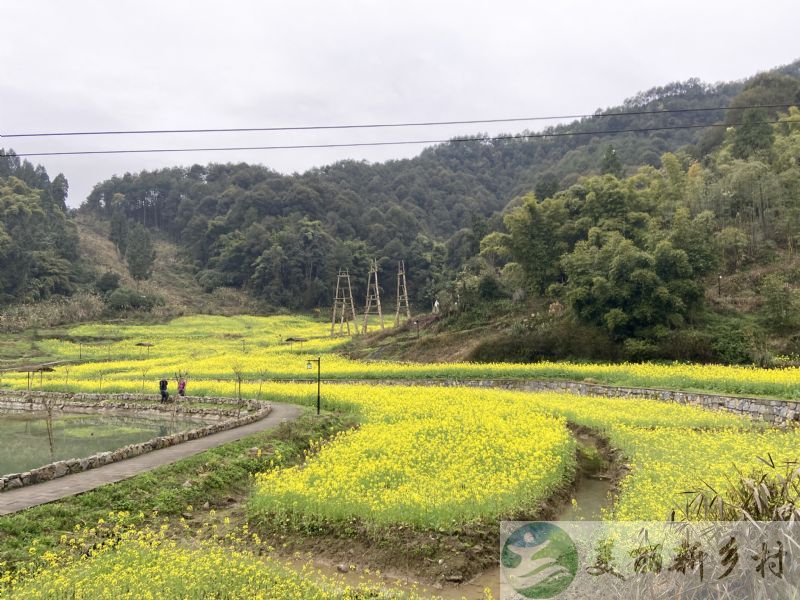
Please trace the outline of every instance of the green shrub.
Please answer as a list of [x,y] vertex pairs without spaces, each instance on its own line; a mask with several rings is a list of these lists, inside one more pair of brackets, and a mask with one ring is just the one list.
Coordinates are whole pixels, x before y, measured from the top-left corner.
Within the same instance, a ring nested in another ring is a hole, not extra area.
[[659,357],[676,360],[704,363],[720,362],[714,347],[714,337],[709,332],[695,329],[684,329],[669,332],[659,343]]
[[501,298],[505,296],[502,290],[499,282],[495,276],[490,274],[487,274],[480,278],[478,285],[478,294],[481,299],[486,300],[492,300]]
[[763,299],[762,316],[763,322],[772,330],[777,332],[795,330],[800,324],[800,302],[798,302],[796,292],[782,275],[772,274],[763,278],[760,290]]
[[623,347],[626,360],[637,362],[649,360],[659,356],[659,350],[658,346],[649,340],[632,338],[626,338],[623,343]]
[[714,327],[712,331],[713,339],[712,345],[715,355],[715,360],[729,364],[745,364],[755,362],[763,362],[764,356],[764,336],[762,331],[757,327],[737,321],[732,321]]
[[118,289],[120,284],[120,275],[112,271],[107,271],[96,280],[95,286],[98,291],[102,293],[112,292]]
[[226,281],[224,275],[214,270],[202,270],[197,274],[196,278],[199,284],[207,294],[218,288],[226,285]]
[[110,295],[106,301],[107,306],[113,310],[142,310],[147,311],[152,310],[155,306],[164,306],[164,300],[159,296],[146,294],[124,287],[116,290]]

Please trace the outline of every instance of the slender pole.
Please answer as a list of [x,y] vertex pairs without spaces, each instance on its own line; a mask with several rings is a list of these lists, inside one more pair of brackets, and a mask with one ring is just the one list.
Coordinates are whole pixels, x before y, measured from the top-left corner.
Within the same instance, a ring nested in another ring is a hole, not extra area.
[[317,406],[317,415],[320,415],[321,397],[320,398],[321,376],[321,357],[318,357],[316,361],[318,364],[318,383]]

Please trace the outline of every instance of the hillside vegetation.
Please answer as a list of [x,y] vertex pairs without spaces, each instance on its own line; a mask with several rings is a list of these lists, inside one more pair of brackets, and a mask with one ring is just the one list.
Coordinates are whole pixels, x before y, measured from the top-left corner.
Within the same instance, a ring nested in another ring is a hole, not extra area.
[[[263,311],[264,307],[241,290],[229,288],[218,288],[211,293],[204,291],[197,281],[191,263],[186,260],[178,246],[169,240],[157,237],[154,241],[155,259],[151,277],[139,283],[140,292],[159,297],[164,303],[153,311],[158,315],[171,316],[199,313],[234,314]],[[78,214],[75,220],[78,226],[82,255],[91,259],[98,273],[112,272],[120,275],[120,286],[135,288],[137,283],[130,274],[124,260],[109,237],[109,224],[85,214]]]
[[[195,262],[199,280],[207,290],[223,285],[244,287],[273,304],[301,310],[329,305],[338,267],[355,273],[355,297],[364,297],[368,261],[376,257],[385,276],[393,274],[397,260],[405,260],[414,302],[429,304],[479,250],[481,237],[503,228],[502,213],[515,199],[535,190],[540,199],[573,185],[582,177],[605,170],[609,144],[613,144],[619,176],[646,164],[659,168],[661,154],[685,148],[689,156],[699,157],[718,143],[719,126],[705,132],[702,126],[737,122],[740,111],[708,110],[726,107],[744,98],[750,104],[793,103],[796,89],[784,89],[786,80],[796,86],[797,79],[775,72],[763,81],[709,85],[693,80],[650,90],[598,114],[602,115],[547,129],[554,137],[527,139],[527,131],[512,139],[453,142],[427,148],[418,157],[379,164],[344,161],[300,174],[282,175],[256,164],[213,164],[130,173],[97,183],[83,209],[111,221],[136,223],[164,233],[184,247]],[[603,136],[603,132],[642,128],[646,131]]]
[[[158,237],[154,240],[155,257],[150,278],[139,283],[133,278],[123,257],[108,237],[109,223],[78,213],[69,222],[77,241],[75,253],[80,258],[70,265],[64,276],[69,283],[71,294],[67,296],[53,293],[45,298],[10,305],[0,311],[0,330],[6,334],[0,342],[0,365],[4,359],[42,360],[48,357],[37,346],[37,329],[46,328],[99,319],[137,318],[150,321],[188,314],[206,313],[221,314],[254,314],[272,311],[269,307],[244,291],[226,287],[207,292],[197,283],[192,266],[183,256],[179,247],[172,242]],[[134,294],[152,303],[145,311],[140,307],[114,304],[117,300]],[[105,287],[109,276],[113,285],[110,289]]]
[[[481,137],[432,146],[415,158],[378,164],[344,161],[300,174],[282,175],[260,165],[215,164],[129,173],[98,183],[73,220],[65,212],[66,181],[60,175],[51,184],[44,170],[12,156],[0,176],[4,201],[14,215],[31,213],[27,218],[63,233],[61,244],[48,242],[46,251],[26,246],[23,234],[28,228],[7,217],[16,253],[25,248],[25,269],[0,268],[5,291],[0,303],[42,302],[51,297],[84,294],[78,305],[90,313],[148,312],[155,315],[271,309],[329,310],[338,269],[350,269],[357,305],[364,298],[369,261],[377,258],[386,306],[392,310],[396,261],[405,260],[412,305],[422,314],[438,299],[442,319],[438,326],[452,343],[465,332],[488,327],[489,335],[448,351],[451,356],[478,360],[560,358],[646,359],[659,358],[774,364],[776,355],[800,354],[800,306],[795,298],[800,280],[795,255],[800,236],[800,112],[800,61],[744,81],[709,85],[693,80],[652,89],[592,117],[546,129],[548,137],[489,140]],[[46,226],[36,239],[50,240]],[[4,324],[16,321],[6,310]],[[249,304],[243,293],[263,303]]]

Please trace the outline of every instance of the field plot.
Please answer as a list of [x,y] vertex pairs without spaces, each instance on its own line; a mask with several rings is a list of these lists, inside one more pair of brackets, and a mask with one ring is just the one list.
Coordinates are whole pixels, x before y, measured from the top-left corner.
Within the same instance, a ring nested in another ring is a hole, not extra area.
[[[364,424],[359,431],[346,433],[319,450],[304,468],[266,473],[259,484],[262,490],[254,504],[265,510],[294,511],[321,518],[361,517],[372,524],[405,522],[421,526],[450,525],[532,509],[572,476],[575,450],[566,423],[592,428],[610,440],[627,457],[632,472],[620,482],[615,517],[659,520],[680,504],[681,493],[698,489],[700,482],[721,483],[734,464],[756,466],[758,457],[769,453],[778,459],[793,459],[797,434],[764,429],[749,420],[727,414],[644,400],[581,398],[564,394],[534,394],[454,388],[324,385],[324,408],[356,411]],[[159,326],[82,325],[69,330],[69,339],[42,341],[47,351],[69,359],[82,354],[84,363],[63,366],[43,376],[41,388],[57,390],[154,393],[156,380],[188,373],[190,394],[257,397],[313,404],[316,388],[280,380],[311,380],[305,359],[323,355],[323,377],[334,379],[386,379],[496,377],[590,378],[627,384],[767,393],[790,397],[800,388],[798,369],[773,370],[696,365],[440,364],[360,363],[334,354],[343,339],[328,337],[328,325],[303,317],[204,317],[181,318]],[[1,385],[19,388],[27,386],[25,373],[5,373]]]
[[154,599],[189,598],[263,599],[310,600],[336,599],[343,600],[384,596],[388,594],[412,600],[419,597],[415,592],[394,592],[364,583],[353,584],[336,578],[328,578],[306,567],[299,571],[288,568],[279,561],[269,557],[261,558],[242,548],[244,531],[213,540],[199,540],[190,546],[178,543],[171,537],[168,524],[157,528],[136,526],[127,515],[110,513],[108,523],[104,520],[95,527],[105,532],[107,540],[93,547],[87,556],[69,552],[87,544],[95,530],[79,529],[65,541],[65,549],[57,553],[45,552],[38,556],[34,547],[28,571],[21,575],[0,572],[0,597],[36,599],[57,598],[91,598],[106,600],[150,598]]
[[[304,468],[278,469],[261,477],[253,508],[291,511],[298,518],[361,516],[377,525],[393,514],[381,504],[399,491],[422,490],[421,496],[396,494],[405,509],[395,523],[424,524],[433,504],[442,508],[440,519],[427,519],[429,525],[459,525],[479,517],[512,517],[517,510],[531,516],[543,494],[521,494],[525,502],[514,501],[508,491],[531,485],[550,471],[547,481],[565,481],[570,472],[546,456],[547,444],[564,421],[592,429],[608,439],[626,458],[631,470],[619,483],[619,494],[606,517],[627,520],[664,520],[684,506],[687,492],[700,492],[710,484],[723,490],[728,477],[734,473],[734,465],[746,472],[760,468],[759,458],[769,455],[779,463],[798,459],[800,438],[798,430],[779,431],[736,415],[658,401],[587,397],[553,393],[530,393],[451,388],[330,385],[325,396],[327,403],[359,412],[368,425],[334,440],[308,461]],[[314,390],[291,384],[271,384],[267,390],[271,398],[310,404],[315,401]],[[537,440],[539,447],[528,445],[535,460],[526,460],[523,455],[505,457],[506,448],[518,448],[519,437]],[[432,418],[440,436],[416,435],[419,419]],[[529,420],[532,414],[557,419],[546,435]],[[464,442],[460,432],[475,415],[487,415],[474,423]],[[383,480],[358,477],[375,471],[393,474]],[[464,497],[461,510],[448,499]],[[479,476],[473,480],[467,467],[470,463]],[[414,441],[403,445],[395,440],[407,436]],[[434,457],[430,462],[415,460],[418,455]],[[358,494],[354,499],[349,486],[357,486]],[[429,463],[444,455],[441,464]]]
[[[361,380],[430,379],[446,380],[511,378],[584,380],[615,385],[701,391],[791,399],[800,398],[800,368],[764,369],[754,367],[686,364],[608,364],[549,362],[526,364],[504,363],[432,363],[362,362],[350,360],[334,353],[347,339],[328,337],[329,325],[306,317],[292,316],[264,317],[230,317],[201,316],[178,318],[166,324],[141,326],[83,325],[70,329],[66,338],[37,341],[43,353],[82,363],[43,374],[41,388],[78,391],[155,392],[155,383],[162,377],[173,378],[179,373],[188,373],[191,380],[190,393],[232,395],[232,381],[242,377],[242,392],[254,397],[262,381],[309,379],[305,358],[325,354],[323,373],[325,379]],[[21,388],[27,385],[25,373],[3,373],[0,385]],[[41,387],[37,378],[33,387]]]
[[[325,398],[335,406],[360,412],[365,424],[357,430],[342,434],[324,446],[302,467],[274,471],[259,478],[257,498],[253,502],[255,510],[298,512],[310,518],[339,519],[358,517],[372,524],[409,524],[421,527],[456,527],[473,520],[531,511],[569,480],[574,470],[575,444],[563,418],[530,411],[523,396],[498,401],[475,394],[417,388],[372,386],[335,386]],[[301,402],[312,400],[307,391],[285,385],[267,388],[268,396]]]

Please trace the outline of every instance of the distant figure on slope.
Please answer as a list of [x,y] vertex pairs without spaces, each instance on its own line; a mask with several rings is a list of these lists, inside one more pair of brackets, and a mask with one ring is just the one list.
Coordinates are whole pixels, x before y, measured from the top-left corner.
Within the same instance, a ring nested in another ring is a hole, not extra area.
[[178,383],[178,393],[181,397],[185,396],[186,382],[185,378],[184,377],[180,377]]
[[159,383],[160,392],[161,396],[161,402],[164,403],[168,402],[169,396],[167,389],[168,385],[168,381],[165,379],[161,379]]

